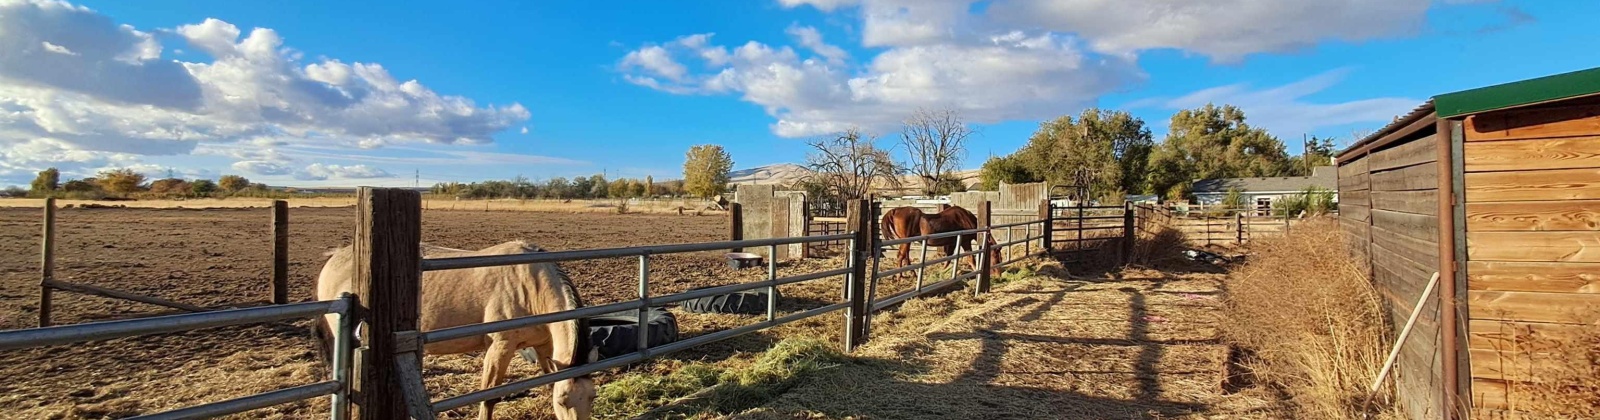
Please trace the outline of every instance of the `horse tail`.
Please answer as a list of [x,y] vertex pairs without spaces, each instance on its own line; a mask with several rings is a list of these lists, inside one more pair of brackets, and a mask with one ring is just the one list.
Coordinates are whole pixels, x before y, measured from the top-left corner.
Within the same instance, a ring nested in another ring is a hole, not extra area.
[[333,334],[324,316],[315,320],[310,328],[317,354],[323,365],[332,367],[333,347]]

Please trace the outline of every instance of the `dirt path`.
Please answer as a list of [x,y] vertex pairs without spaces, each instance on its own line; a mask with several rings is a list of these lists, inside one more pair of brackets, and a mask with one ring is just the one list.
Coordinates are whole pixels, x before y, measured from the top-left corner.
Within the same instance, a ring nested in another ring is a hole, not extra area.
[[1038,276],[997,287],[996,292],[982,297],[957,297],[941,302],[913,302],[894,315],[880,316],[886,323],[856,355],[864,358],[860,366],[843,366],[808,380],[762,408],[747,411],[733,418],[1043,418],[1068,419],[1137,418],[1277,418],[1268,391],[1255,388],[1232,394],[1224,391],[1229,348],[1218,341],[1223,274],[1165,274],[1157,271],[1129,270],[1097,280],[1059,280]]

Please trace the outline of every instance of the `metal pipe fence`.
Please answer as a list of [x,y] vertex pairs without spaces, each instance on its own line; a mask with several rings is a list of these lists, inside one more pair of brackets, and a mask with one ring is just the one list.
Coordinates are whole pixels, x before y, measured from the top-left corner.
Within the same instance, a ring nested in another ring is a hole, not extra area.
[[[426,402],[429,411],[436,414],[488,400],[507,397],[535,387],[660,356],[669,353],[845,309],[851,304],[848,300],[779,317],[777,293],[778,286],[850,274],[850,267],[783,277],[777,277],[776,246],[846,240],[853,244],[855,234],[846,234],[618,248],[472,257],[424,259],[419,264],[424,271],[539,263],[548,263],[605,258],[636,257],[638,270],[637,284],[638,296],[635,300],[484,323],[466,325],[423,332],[403,332],[396,335],[417,337],[417,347],[425,344],[595,316],[608,313],[632,310],[638,312],[638,347],[633,352],[570,369],[545,374],[457,396]],[[767,246],[769,255],[765,280],[700,289],[653,297],[649,288],[649,265],[651,255],[745,248]],[[746,291],[765,288],[769,293],[764,319],[756,323],[654,347],[649,346],[648,309],[653,306],[716,295]]]
[[309,302],[205,312],[4,331],[0,331],[0,350],[9,350],[60,345],[211,328],[337,315],[338,325],[333,328],[332,376],[331,380],[136,417],[136,419],[199,419],[239,413],[280,404],[322,396],[331,396],[332,404],[331,419],[340,420],[349,417],[346,410],[351,364],[354,296],[346,294],[335,300]]

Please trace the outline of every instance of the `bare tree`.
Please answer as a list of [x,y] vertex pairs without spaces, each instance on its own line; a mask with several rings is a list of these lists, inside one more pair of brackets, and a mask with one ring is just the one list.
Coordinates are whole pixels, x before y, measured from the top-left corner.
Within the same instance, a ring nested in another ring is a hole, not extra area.
[[804,182],[818,186],[823,190],[842,199],[857,199],[866,197],[876,186],[894,189],[900,188],[901,167],[893,161],[889,151],[876,146],[877,138],[853,128],[832,136],[807,141],[813,149],[807,156],[807,165],[813,172]]
[[935,194],[941,181],[949,178],[957,169],[966,152],[965,142],[974,131],[963,122],[957,111],[948,109],[932,111],[924,109],[919,109],[903,122],[900,142],[905,148],[910,158],[907,169],[921,180],[925,194]]

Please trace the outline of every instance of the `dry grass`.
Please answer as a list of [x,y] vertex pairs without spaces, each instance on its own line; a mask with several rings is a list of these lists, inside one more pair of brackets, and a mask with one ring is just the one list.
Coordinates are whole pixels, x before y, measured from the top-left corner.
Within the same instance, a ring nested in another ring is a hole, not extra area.
[[1395,415],[1390,390],[1371,395],[1367,390],[1384,362],[1388,343],[1379,294],[1366,279],[1366,269],[1340,251],[1345,248],[1336,224],[1330,221],[1308,222],[1285,237],[1258,238],[1253,244],[1254,254],[1248,264],[1235,272],[1231,284],[1225,332],[1228,339],[1254,354],[1244,362],[1259,378],[1282,387],[1293,399],[1302,418],[1353,419]]
[[1600,325],[1592,324],[1574,326],[1570,329],[1574,334],[1557,337],[1524,324],[1502,323],[1500,334],[1506,347],[1499,349],[1504,358],[1496,368],[1502,372],[1515,372],[1524,378],[1538,378],[1531,382],[1507,381],[1508,411],[1517,413],[1526,418],[1558,418],[1567,419],[1590,418],[1596,413],[1600,413]]
[[[427,210],[510,211],[579,213],[624,213],[675,214],[682,208],[682,214],[709,215],[723,215],[725,211],[706,209],[708,202],[696,199],[666,199],[620,202],[616,200],[523,200],[507,199],[485,200],[460,200],[423,195],[423,208]],[[274,200],[269,198],[203,198],[199,199],[172,199],[109,201],[77,200],[57,200],[57,206],[111,205],[135,208],[186,208],[190,209],[270,207]],[[355,196],[343,197],[326,197],[292,198],[287,200],[291,207],[346,207],[355,205]],[[42,207],[44,199],[0,199],[0,207]]]

